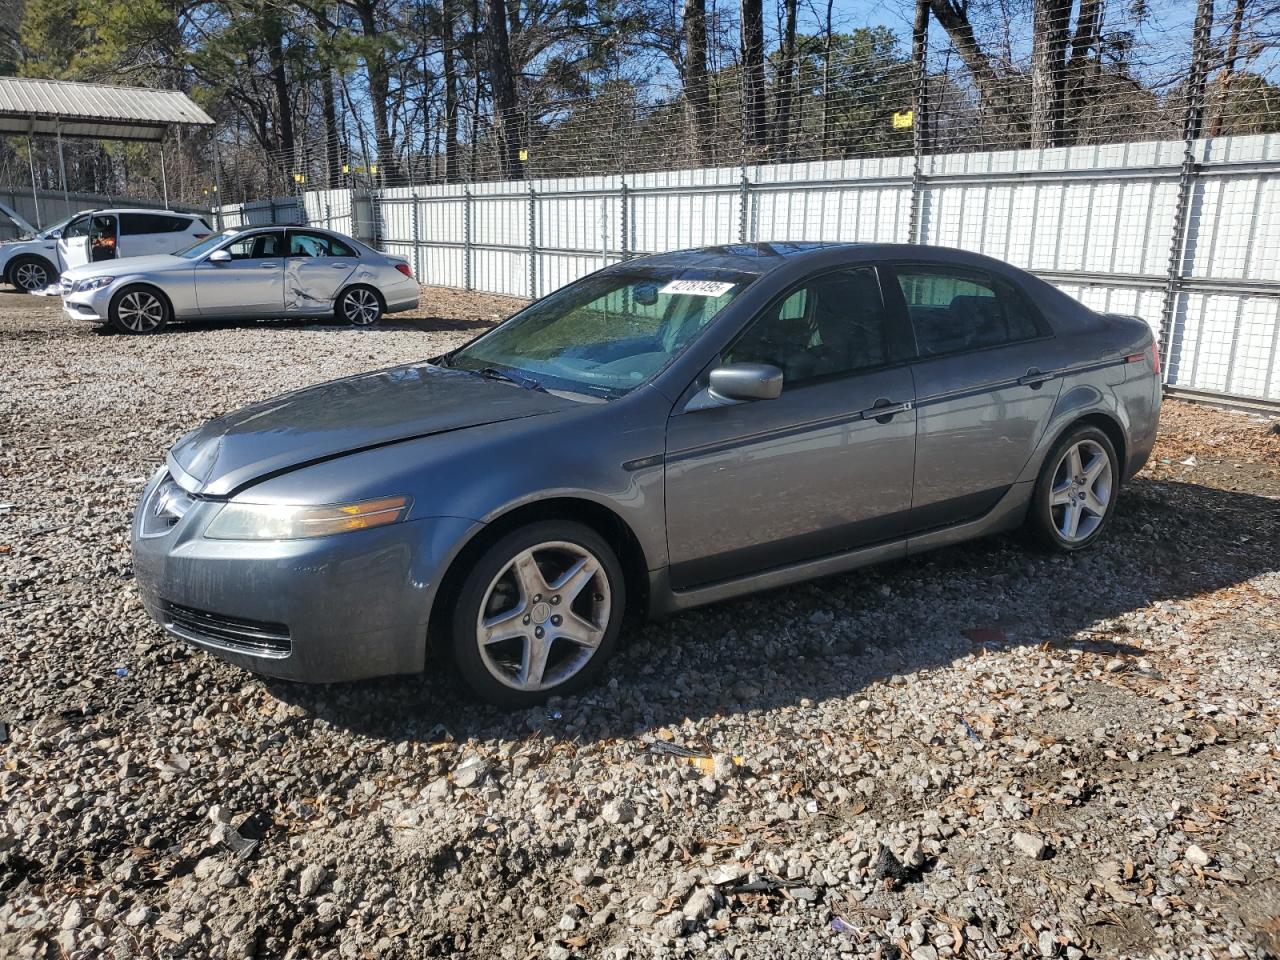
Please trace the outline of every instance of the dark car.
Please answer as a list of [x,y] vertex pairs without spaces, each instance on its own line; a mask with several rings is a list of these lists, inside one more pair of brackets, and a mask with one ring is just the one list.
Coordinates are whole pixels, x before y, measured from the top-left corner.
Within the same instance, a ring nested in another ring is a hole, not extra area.
[[147,609],[167,630],[252,670],[301,680],[330,681],[423,670],[430,644],[447,653],[478,696],[517,707],[580,687],[598,674],[616,642],[624,608],[657,615],[911,554],[1026,524],[1054,549],[1077,550],[1096,542],[1113,514],[1119,486],[1145,463],[1154,441],[1161,394],[1152,333],[1140,319],[1095,313],[1034,276],[982,255],[920,246],[759,244],[678,252],[620,263],[570,284],[447,356],[307,388],[221,417],[180,439],[146,489],[132,530],[137,577]]

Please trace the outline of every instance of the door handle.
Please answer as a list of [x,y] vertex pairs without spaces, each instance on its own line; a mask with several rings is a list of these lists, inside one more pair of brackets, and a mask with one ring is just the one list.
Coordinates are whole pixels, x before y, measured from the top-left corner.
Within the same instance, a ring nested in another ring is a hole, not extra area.
[[270,269],[277,268],[279,264],[272,262],[265,262],[260,264],[260,268]]
[[1045,383],[1055,378],[1056,374],[1042,372],[1037,368],[1031,367],[1024,376],[1018,378],[1017,383],[1021,385],[1031,386],[1034,389],[1038,389]]
[[348,265],[344,263],[333,263],[329,265],[335,269],[349,269]]
[[893,415],[910,411],[913,407],[913,403],[909,401],[894,403],[886,398],[880,398],[869,408],[862,410],[860,415],[863,420],[873,419],[886,424]]

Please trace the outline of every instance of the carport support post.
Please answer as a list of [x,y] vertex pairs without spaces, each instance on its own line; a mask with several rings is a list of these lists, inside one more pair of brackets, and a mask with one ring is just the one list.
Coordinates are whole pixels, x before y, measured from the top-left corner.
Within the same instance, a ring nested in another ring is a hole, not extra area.
[[213,213],[217,230],[221,232],[224,227],[223,215],[221,209],[221,205],[220,154],[216,134],[213,139],[214,165],[214,198]]
[[70,208],[68,188],[65,165],[65,160],[60,125],[56,125],[55,132],[58,152],[60,176],[62,189],[64,196],[64,202],[65,212],[69,217],[72,212]]
[[36,229],[44,229],[41,222],[38,189],[34,161],[34,148],[33,137],[27,137],[29,165],[32,187],[35,221]]
[[167,209],[169,205],[167,182],[167,176],[164,153],[164,144],[162,139],[159,144],[160,167],[162,183],[162,191],[164,207]]

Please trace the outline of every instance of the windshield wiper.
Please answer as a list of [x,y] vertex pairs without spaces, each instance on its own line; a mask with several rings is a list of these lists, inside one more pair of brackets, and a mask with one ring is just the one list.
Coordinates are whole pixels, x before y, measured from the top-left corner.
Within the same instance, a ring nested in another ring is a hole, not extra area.
[[543,386],[532,378],[514,375],[510,372],[493,367],[485,367],[475,371],[486,379],[497,380],[510,383],[526,389],[547,392]]

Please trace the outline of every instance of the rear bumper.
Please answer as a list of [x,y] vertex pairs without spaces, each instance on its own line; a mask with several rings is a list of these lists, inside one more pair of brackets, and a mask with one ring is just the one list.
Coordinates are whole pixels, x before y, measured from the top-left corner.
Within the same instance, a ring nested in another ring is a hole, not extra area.
[[201,533],[221,504],[200,501],[164,536],[142,536],[140,520],[159,476],[149,484],[133,525],[132,542],[136,580],[146,610],[170,635],[198,646],[227,661],[259,674],[308,682],[330,682],[421,671],[424,667],[427,626],[436,589],[457,547],[477,525],[474,521],[454,518],[426,518],[370,530],[305,540],[244,542],[207,540]]

